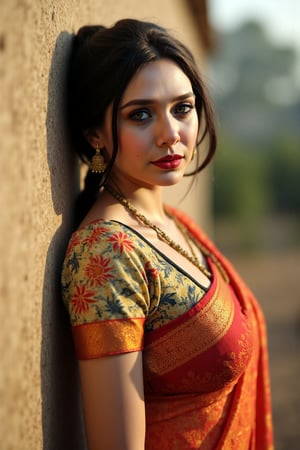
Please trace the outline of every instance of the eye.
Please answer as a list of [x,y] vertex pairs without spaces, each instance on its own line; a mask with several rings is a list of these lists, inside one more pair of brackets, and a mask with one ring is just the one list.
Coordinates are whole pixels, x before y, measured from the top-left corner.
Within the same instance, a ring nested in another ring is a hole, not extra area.
[[190,111],[194,109],[194,105],[192,103],[188,103],[184,102],[186,103],[181,103],[175,106],[174,109],[174,113],[177,115],[183,116],[187,115]]
[[140,109],[140,110],[133,111],[129,116],[131,120],[139,122],[142,122],[150,118],[151,116],[150,112],[149,111],[144,109]]

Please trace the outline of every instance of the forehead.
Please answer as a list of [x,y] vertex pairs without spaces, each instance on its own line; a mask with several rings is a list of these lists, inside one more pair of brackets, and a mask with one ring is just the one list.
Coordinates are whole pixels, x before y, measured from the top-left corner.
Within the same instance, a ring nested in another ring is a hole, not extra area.
[[160,59],[147,64],[144,66],[137,72],[128,85],[124,93],[122,103],[126,103],[134,98],[151,99],[173,98],[192,91],[191,83],[189,79],[177,64],[170,60],[166,59]]

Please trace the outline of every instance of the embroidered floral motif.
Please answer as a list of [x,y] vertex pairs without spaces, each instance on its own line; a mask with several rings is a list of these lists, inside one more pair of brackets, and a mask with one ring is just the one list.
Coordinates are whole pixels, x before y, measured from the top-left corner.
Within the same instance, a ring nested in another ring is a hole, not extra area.
[[88,311],[90,303],[91,304],[96,302],[95,298],[94,300],[95,292],[87,289],[85,285],[80,286],[76,285],[78,286],[75,286],[75,293],[71,301],[71,305],[76,315],[77,314],[82,314]]
[[113,251],[118,251],[122,254],[124,250],[129,251],[130,251],[134,248],[134,244],[133,243],[124,232],[118,232],[109,237],[108,236],[108,241],[113,243]]
[[105,284],[109,279],[113,278],[112,272],[110,273],[113,269],[109,264],[111,260],[110,258],[104,258],[101,254],[96,256],[90,256],[89,263],[86,267],[85,274],[88,279],[91,286],[101,286]]
[[[254,299],[246,288],[237,290],[240,299],[236,300],[231,290],[221,291],[211,288],[206,296],[203,289],[138,235],[124,225],[100,220],[83,228],[74,234],[67,251],[62,276],[63,296],[70,313],[75,345],[80,359],[143,350],[143,363],[147,425],[146,430],[145,449],[158,449],[200,448],[204,450],[250,448],[263,450],[272,449],[272,430],[270,405],[268,399],[269,382],[265,349],[265,340],[263,319]],[[224,296],[236,301],[232,324],[227,321],[221,305],[210,311],[214,299]],[[203,319],[194,327],[195,333],[178,335],[185,321],[192,322],[197,310]],[[173,365],[165,372],[157,370],[157,364],[153,365],[153,359],[164,362],[168,357]],[[243,285],[229,266],[228,272],[234,281],[233,286]],[[153,352],[153,345],[159,339],[161,344],[159,358]],[[226,325],[216,337],[216,324],[221,320]],[[222,278],[214,275],[214,281]],[[256,429],[255,420],[260,421]]]
[[67,305],[71,303],[73,296],[77,295],[76,286],[83,284],[94,294],[94,301],[92,307],[85,309],[78,307],[71,309],[71,318],[72,324],[88,323],[93,321],[119,319],[123,317],[142,318],[148,316],[145,325],[147,331],[156,329],[182,314],[189,309],[203,297],[205,291],[194,283],[182,273],[132,230],[117,222],[103,221],[99,220],[80,229],[73,234],[66,255],[62,280],[64,300]]
[[150,262],[151,261],[147,261],[147,262],[144,269],[145,271],[144,275],[146,280],[148,280],[148,278],[158,278],[159,274],[158,270],[154,267],[153,266]]
[[101,227],[97,227],[93,229],[91,234],[86,237],[82,242],[83,244],[87,244],[88,248],[90,248],[98,242],[99,238],[101,235],[105,230],[105,228]]
[[73,235],[69,242],[66,252],[66,257],[70,255],[73,252],[74,248],[82,243],[82,241],[81,237],[76,234],[73,234]]
[[79,263],[76,252],[74,250],[71,257],[68,259],[67,266],[71,268],[71,272],[73,273],[77,273],[79,270]]
[[145,266],[145,271],[146,273],[150,273],[152,277],[157,278],[159,274],[158,270],[154,267],[152,267],[150,261],[147,261],[147,262]]
[[253,347],[252,336],[253,332],[249,319],[247,322],[242,316],[242,323],[244,331],[241,334],[236,344],[237,346],[237,351],[232,351],[229,358],[224,360],[223,365],[225,369],[229,373],[229,377],[233,377],[237,376],[243,372],[245,368],[248,363],[252,353]]

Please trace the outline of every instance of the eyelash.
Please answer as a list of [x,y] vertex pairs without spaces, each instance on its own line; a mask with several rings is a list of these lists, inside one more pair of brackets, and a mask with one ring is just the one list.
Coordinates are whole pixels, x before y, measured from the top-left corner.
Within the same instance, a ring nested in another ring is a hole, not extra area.
[[[144,122],[151,118],[152,116],[151,112],[149,110],[145,109],[140,109],[132,112],[129,116],[130,119],[137,122]],[[192,103],[181,103],[177,105],[173,108],[175,115],[182,117],[183,117],[189,114],[195,107]],[[146,113],[147,117],[145,118],[138,118],[138,116]],[[175,110],[180,108],[185,110],[184,111],[178,112]]]
[[[142,122],[148,119],[151,115],[151,114],[148,110],[142,109],[132,112],[129,116],[129,118],[134,121],[141,122]],[[138,116],[142,114],[147,114],[148,117],[146,118],[139,118]]]
[[180,104],[175,106],[175,110],[177,108],[184,108],[184,111],[178,112],[179,115],[183,115],[184,116],[186,115],[194,109],[194,105],[190,103],[182,103]]

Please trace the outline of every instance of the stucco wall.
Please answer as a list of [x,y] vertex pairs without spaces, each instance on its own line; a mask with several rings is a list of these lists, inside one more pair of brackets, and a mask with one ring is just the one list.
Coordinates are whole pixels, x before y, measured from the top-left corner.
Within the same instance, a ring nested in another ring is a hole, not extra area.
[[[1,94],[0,134],[1,138],[0,247],[1,300],[0,305],[1,332],[0,347],[1,362],[0,381],[0,447],[4,450],[69,450],[84,450],[82,426],[78,405],[79,400],[76,366],[67,318],[60,301],[59,290],[60,263],[70,226],[70,208],[78,187],[78,175],[74,159],[71,155],[64,129],[62,91],[66,60],[72,32],[85,23],[102,23],[108,25],[120,18],[128,16],[154,20],[177,31],[179,36],[202,58],[197,34],[184,0],[153,0],[149,2],[119,0],[112,2],[96,0],[0,0],[0,72]],[[198,220],[206,219],[207,203],[201,202],[201,208],[195,207],[195,196],[193,202],[182,205]],[[197,190],[205,190],[205,180],[197,184]],[[178,198],[178,192],[173,189],[172,198]]]

